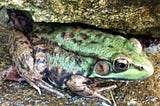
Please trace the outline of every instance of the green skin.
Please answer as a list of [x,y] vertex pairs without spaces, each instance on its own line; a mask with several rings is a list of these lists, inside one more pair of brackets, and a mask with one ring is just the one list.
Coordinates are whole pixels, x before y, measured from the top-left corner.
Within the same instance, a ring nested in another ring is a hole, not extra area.
[[[48,42],[52,41],[58,43],[58,45],[66,49],[67,50],[75,52],[83,56],[92,56],[101,59],[103,59],[110,62],[110,71],[114,73],[111,73],[106,75],[98,75],[95,71],[88,77],[96,78],[94,77],[103,78],[119,79],[134,80],[143,79],[152,75],[154,70],[152,65],[145,54],[143,53],[141,45],[138,40],[134,39],[129,40],[123,37],[119,36],[114,36],[110,34],[100,31],[87,28],[84,28],[67,25],[55,24],[47,25],[39,23],[38,27],[34,27],[34,31],[40,39],[44,39]],[[124,69],[116,69],[114,65],[114,61],[119,58],[123,58],[123,59],[128,61],[128,68]],[[44,29],[48,29],[45,32]],[[118,72],[121,71],[120,73]]]

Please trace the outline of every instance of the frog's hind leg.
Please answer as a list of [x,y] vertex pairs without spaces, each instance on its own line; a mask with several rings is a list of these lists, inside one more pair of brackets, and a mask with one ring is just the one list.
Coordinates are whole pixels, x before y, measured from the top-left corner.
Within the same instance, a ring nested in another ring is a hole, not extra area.
[[0,79],[3,81],[8,80],[17,81],[18,82],[25,81],[25,79],[19,76],[19,75],[16,70],[16,67],[14,66],[10,66],[9,68],[2,71],[1,70],[0,76],[1,74],[0,78],[1,77]]
[[15,58],[13,59],[17,62],[15,63],[18,63],[17,68],[19,71],[18,71],[20,76],[26,80],[24,81],[26,81],[33,87],[37,90],[40,95],[41,95],[41,90],[40,88],[44,89],[50,92],[54,93],[59,96],[62,97],[64,97],[64,95],[56,90],[52,89],[54,88],[42,79],[44,77],[43,74],[40,73],[36,71],[36,68],[34,68],[34,64],[35,66],[32,55],[30,54],[26,54],[28,55],[24,55],[16,56],[19,58]]
[[106,90],[109,91],[110,91],[116,88],[117,86],[115,85],[107,87],[97,88],[94,83],[94,82],[87,78],[79,75],[72,75],[70,79],[67,81],[67,85],[71,90],[75,92],[79,95],[87,97],[95,98],[99,98],[104,100],[108,103],[112,105],[115,103],[113,103],[108,99],[99,93],[101,93],[101,92]]
[[[12,33],[14,34],[10,36],[11,43],[10,54],[12,54],[12,60],[13,60],[16,67],[16,69],[19,75],[23,78],[33,87],[41,94],[41,89],[39,88],[42,88],[61,96],[62,94],[59,92],[53,89],[53,87],[48,85],[42,78],[45,76],[38,71],[35,65],[35,61],[33,48],[26,36],[19,32],[15,32],[16,33]],[[42,63],[41,65],[43,65]],[[43,69],[42,71],[44,71]],[[39,68],[39,65],[38,66]]]

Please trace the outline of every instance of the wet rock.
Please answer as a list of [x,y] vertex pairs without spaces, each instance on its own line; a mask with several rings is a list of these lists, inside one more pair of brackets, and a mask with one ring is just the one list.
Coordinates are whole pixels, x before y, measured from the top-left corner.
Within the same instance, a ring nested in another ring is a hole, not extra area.
[[152,0],[148,1],[144,0],[131,0],[127,1],[121,0],[100,0],[96,1],[92,0],[88,1],[84,0],[74,1],[76,0],[46,0],[48,1],[42,0],[12,0],[8,1],[6,0],[2,0],[4,1],[0,1],[0,6],[5,6],[9,8],[13,8],[15,9],[29,11],[33,18],[35,22],[55,22],[66,23],[77,22],[84,23],[96,26],[100,28],[108,29],[114,32],[116,32],[124,34],[132,34],[140,36],[141,35],[151,36],[158,37],[160,36],[160,1],[158,0]]

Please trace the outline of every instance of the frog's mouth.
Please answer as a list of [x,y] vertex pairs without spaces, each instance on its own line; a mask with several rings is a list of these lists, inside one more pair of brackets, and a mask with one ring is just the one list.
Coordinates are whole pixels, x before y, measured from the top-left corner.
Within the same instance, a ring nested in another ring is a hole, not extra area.
[[[146,78],[152,75],[154,71],[154,69],[151,63],[148,61],[145,62],[145,65],[141,65],[135,64],[133,62],[129,64],[128,62],[122,59],[120,60],[119,60],[112,64],[110,62],[104,61],[97,62],[97,65],[96,63],[94,70],[93,68],[93,72],[89,75],[90,78],[94,78],[111,79],[116,79],[121,80],[119,79],[126,80],[141,80]],[[117,68],[113,67],[113,64],[117,64],[114,66],[119,66],[119,68]],[[128,65],[125,65],[126,64]],[[111,67],[113,68],[110,68]]]

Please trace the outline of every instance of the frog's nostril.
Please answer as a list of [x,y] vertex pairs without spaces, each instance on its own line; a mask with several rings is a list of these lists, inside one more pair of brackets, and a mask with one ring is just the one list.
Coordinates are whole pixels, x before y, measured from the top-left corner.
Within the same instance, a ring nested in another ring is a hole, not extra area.
[[139,69],[142,70],[145,68],[143,66],[139,66]]

